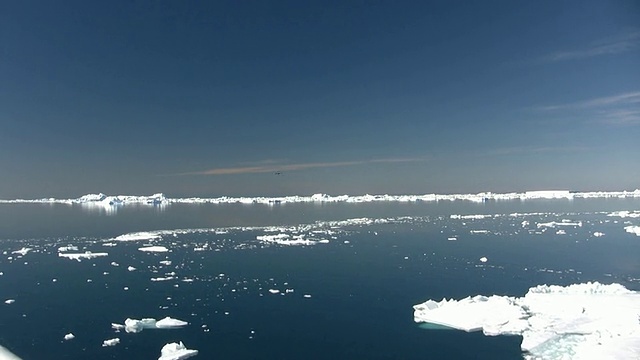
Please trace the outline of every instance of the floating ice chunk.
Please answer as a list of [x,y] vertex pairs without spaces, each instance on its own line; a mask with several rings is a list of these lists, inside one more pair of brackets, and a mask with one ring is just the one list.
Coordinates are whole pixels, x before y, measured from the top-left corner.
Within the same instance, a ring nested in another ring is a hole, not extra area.
[[5,299],[5,304],[11,304],[15,303],[15,300],[13,299],[7,299],[6,301]]
[[145,329],[167,329],[183,327],[189,324],[187,322],[169,317],[166,317],[158,321],[152,318],[144,318],[139,320],[128,318],[125,321],[125,325],[124,325],[126,333],[136,333],[140,332]]
[[582,223],[581,221],[577,222],[563,221],[562,222],[558,222],[538,223],[537,226],[539,228],[543,227],[547,227],[554,228],[560,226],[573,226],[582,227]]
[[69,333],[64,336],[64,340],[71,340],[75,338],[75,335],[73,333]]
[[628,226],[624,228],[626,232],[628,232],[634,234],[638,236],[640,236],[640,226]]
[[604,233],[600,232],[594,232],[593,235],[595,237],[601,237],[605,235]]
[[12,254],[18,254],[24,256],[30,251],[34,249],[31,248],[23,247],[22,249],[18,250],[12,252]]
[[566,231],[562,229],[560,229],[556,231],[556,234],[559,235],[566,235]]
[[150,246],[148,247],[142,247],[137,250],[139,250],[145,252],[167,252],[169,251],[166,247],[162,246]]
[[555,199],[564,198],[571,199],[575,196],[570,191],[562,190],[546,190],[542,191],[526,191],[523,198],[528,199]]
[[69,245],[67,246],[63,246],[58,248],[58,252],[76,251],[78,251],[78,247],[77,246]]
[[198,350],[187,349],[181,340],[179,343],[169,343],[163,346],[161,350],[161,355],[158,360],[180,360],[189,358],[198,355]]
[[481,262],[486,263],[488,261],[487,257],[482,257],[478,260]]
[[457,239],[457,237],[448,237],[447,240],[450,241],[456,241]]
[[127,270],[131,272],[137,270],[136,268],[132,266],[128,266]]
[[120,241],[149,241],[158,240],[162,238],[158,233],[150,232],[135,232],[121,235],[114,238],[111,240]]
[[597,283],[574,284],[566,287],[541,285],[530,289],[524,297],[517,298],[504,296],[481,296],[469,297],[458,301],[445,299],[439,302],[431,300],[414,306],[414,321],[425,322],[468,331],[482,330],[486,335],[523,335],[521,348],[535,358],[551,359],[570,358],[600,358],[588,355],[607,354],[601,358],[614,359],[640,358],[640,347],[638,343],[640,336],[640,323],[637,318],[640,311],[640,292],[631,291],[618,284],[604,285]]
[[310,298],[313,297],[309,294],[304,294],[303,297],[306,298]]
[[618,212],[613,212],[608,214],[607,216],[614,217],[618,217],[625,218],[629,217],[630,218],[636,218],[640,217],[640,211],[636,211],[632,212],[628,211],[616,211]]
[[166,277],[161,277],[151,278],[150,280],[154,282],[166,281],[175,279],[176,278],[172,276],[168,276]]
[[257,236],[256,239],[263,242],[280,244],[281,245],[312,245],[316,244],[316,241],[306,239],[302,236],[297,236],[292,239],[290,235],[283,233],[278,234]]
[[117,332],[118,332],[125,329],[125,325],[114,323],[112,323],[111,326],[111,328]]
[[172,261],[168,260],[162,260],[164,261],[160,261],[159,263],[164,265],[169,266],[172,264]]
[[120,343],[120,339],[118,338],[114,338],[112,339],[104,340],[102,344],[102,347],[114,346]]
[[11,352],[7,349],[2,346],[0,346],[0,359],[5,360],[21,360],[20,358]]
[[94,258],[108,256],[108,253],[93,253],[89,251],[88,251],[84,253],[58,253],[59,257],[62,257],[75,260],[80,261],[84,259],[92,259]]
[[280,293],[280,290],[276,289],[269,289],[269,291],[268,289],[269,293],[273,294],[277,294]]
[[465,219],[469,220],[480,219],[490,218],[494,216],[493,215],[475,214],[473,215],[451,215],[450,218],[453,219]]

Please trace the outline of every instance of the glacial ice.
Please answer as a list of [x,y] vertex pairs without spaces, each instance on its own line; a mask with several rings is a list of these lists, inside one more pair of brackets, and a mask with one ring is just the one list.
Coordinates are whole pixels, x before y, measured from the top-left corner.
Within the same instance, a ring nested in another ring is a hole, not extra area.
[[640,226],[628,226],[624,228],[626,232],[628,232],[634,234],[638,236],[640,236]]
[[124,328],[127,333],[136,333],[140,332],[145,329],[167,329],[183,327],[189,324],[187,322],[169,317],[166,317],[160,320],[156,320],[152,318],[144,318],[140,320],[128,318],[125,321]]
[[94,258],[108,256],[108,253],[93,253],[89,251],[88,251],[84,253],[58,253],[59,257],[62,257],[75,260],[80,261],[84,259],[92,259]]
[[240,203],[245,204],[276,204],[310,202],[345,202],[349,203],[382,202],[451,201],[460,201],[483,202],[489,200],[521,200],[554,199],[595,198],[615,198],[640,197],[640,188],[633,191],[587,192],[574,192],[562,190],[528,191],[524,192],[504,193],[483,192],[475,194],[435,194],[413,195],[346,195],[333,196],[325,194],[316,194],[309,196],[300,196],[296,195],[277,197],[234,197],[202,198],[197,197],[185,198],[167,198],[164,194],[160,193],[149,196],[129,195],[108,196],[104,194],[88,194],[75,199],[60,199],[52,198],[0,200],[0,204],[25,203],[43,204],[54,203],[74,205],[98,206],[107,208],[126,204],[147,205],[162,205],[174,203],[191,204],[201,204],[205,203],[218,204]]
[[166,252],[170,251],[165,247],[163,246],[150,246],[148,247],[144,247],[138,248],[139,251],[148,252]]
[[120,343],[120,339],[118,338],[114,338],[112,339],[104,340],[102,346],[103,347],[114,346]]
[[542,285],[531,288],[524,297],[492,296],[488,297],[480,295],[459,300],[443,300],[439,302],[432,300],[414,306],[414,320],[469,331],[483,331],[485,335],[523,335],[521,347],[529,358],[557,359],[564,358],[570,353],[572,359],[586,359],[599,358],[593,354],[603,354],[600,358],[615,359],[640,358],[640,292],[629,290],[619,284],[605,285],[595,282],[570,285],[565,287]]
[[189,358],[197,355],[199,350],[187,349],[185,345],[181,341],[178,343],[169,343],[163,346],[161,350],[161,355],[158,360],[180,360]]

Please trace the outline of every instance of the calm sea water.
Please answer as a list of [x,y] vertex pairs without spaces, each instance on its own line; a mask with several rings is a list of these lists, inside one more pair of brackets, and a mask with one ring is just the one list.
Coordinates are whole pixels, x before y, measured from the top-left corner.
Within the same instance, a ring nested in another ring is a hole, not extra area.
[[[157,358],[164,343],[179,341],[200,352],[198,359],[520,359],[520,337],[486,337],[479,333],[429,329],[413,322],[413,305],[429,299],[458,298],[479,294],[523,295],[529,287],[544,283],[565,285],[585,281],[617,282],[640,291],[640,238],[623,230],[625,226],[640,225],[640,219],[608,216],[613,211],[640,210],[639,199],[575,199],[473,203],[465,202],[348,204],[216,205],[172,205],[165,207],[123,206],[116,211],[65,205],[0,205],[0,343],[25,359],[86,359]],[[135,334],[115,333],[110,323],[123,323],[126,318],[152,317],[159,319],[168,315],[191,323],[182,329],[148,330]],[[152,243],[170,248],[168,253],[145,253],[137,249],[148,242],[120,242],[115,246],[103,246],[112,237],[131,232],[176,229],[212,229],[204,232],[187,231],[162,233],[162,239]],[[306,246],[286,246],[261,242],[257,236],[281,233],[330,242]],[[79,262],[58,257],[59,246],[76,245],[80,251],[107,252],[108,256]],[[101,347],[102,341],[116,337],[122,342],[114,347]],[[457,218],[450,215],[486,214],[492,217]],[[563,221],[581,225],[538,226],[546,223]],[[34,249],[23,256],[11,252],[25,247]],[[62,340],[69,331],[77,337],[71,341]],[[343,221],[363,217],[379,221]],[[270,294],[269,289],[281,290],[280,294]],[[151,281],[170,276],[170,281]],[[159,263],[170,259],[171,266]]]

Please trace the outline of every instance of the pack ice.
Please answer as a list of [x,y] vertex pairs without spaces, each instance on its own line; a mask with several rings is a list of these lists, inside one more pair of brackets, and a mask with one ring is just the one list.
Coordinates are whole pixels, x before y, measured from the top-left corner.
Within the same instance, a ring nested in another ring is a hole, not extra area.
[[487,297],[480,295],[459,300],[428,301],[414,306],[414,322],[427,322],[467,331],[477,331],[482,330],[485,335],[519,335],[523,337],[521,348],[528,359],[640,359],[640,292],[629,290],[619,284],[605,285],[596,282],[568,285],[570,286],[541,285],[531,288],[524,297],[492,296]]
[[152,318],[144,318],[140,320],[128,318],[125,321],[124,328],[127,333],[136,333],[140,332],[145,329],[167,329],[183,327],[189,324],[187,322],[169,317],[166,317],[160,320],[156,320]]

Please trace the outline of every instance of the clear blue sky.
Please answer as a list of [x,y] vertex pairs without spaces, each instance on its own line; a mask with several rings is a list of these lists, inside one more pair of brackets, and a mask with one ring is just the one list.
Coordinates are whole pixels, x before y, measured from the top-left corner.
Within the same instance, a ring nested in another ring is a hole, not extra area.
[[540,189],[608,190],[640,188],[640,3],[635,1],[100,1],[8,1],[0,6],[0,198],[75,197],[86,193],[139,194],[162,192],[175,196],[398,193],[446,193]]

